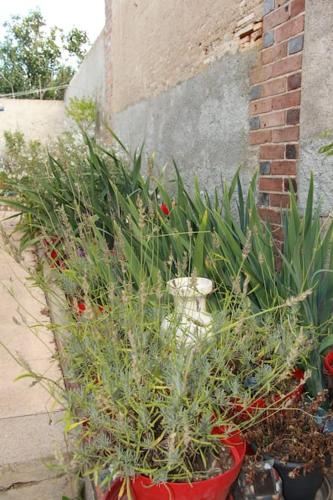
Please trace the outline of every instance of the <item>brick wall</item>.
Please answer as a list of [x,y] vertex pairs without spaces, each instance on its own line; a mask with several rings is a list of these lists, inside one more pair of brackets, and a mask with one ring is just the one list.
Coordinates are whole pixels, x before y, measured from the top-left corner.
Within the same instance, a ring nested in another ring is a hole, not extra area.
[[289,204],[289,185],[291,180],[296,190],[297,161],[299,154],[299,132],[301,89],[302,56],[304,35],[304,20],[305,0],[264,0],[263,35],[263,42],[258,64],[251,72],[250,77],[251,88],[250,101],[250,144],[258,149],[258,154],[260,162],[259,195],[258,201],[262,218],[272,224],[272,228],[277,240],[281,240],[281,208],[287,208]]

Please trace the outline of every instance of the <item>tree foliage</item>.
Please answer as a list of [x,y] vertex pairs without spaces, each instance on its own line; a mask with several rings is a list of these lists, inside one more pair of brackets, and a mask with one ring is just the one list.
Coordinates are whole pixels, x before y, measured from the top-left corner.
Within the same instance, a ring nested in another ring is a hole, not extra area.
[[89,43],[87,33],[76,28],[67,33],[57,26],[47,27],[45,20],[39,10],[33,10],[25,17],[15,16],[8,22],[4,24],[6,30],[4,38],[0,43],[0,95],[33,90],[38,91],[27,96],[31,98],[48,99],[62,99],[64,92],[63,88],[48,90],[41,90],[50,87],[57,87],[68,84],[72,77],[78,64],[82,61]]

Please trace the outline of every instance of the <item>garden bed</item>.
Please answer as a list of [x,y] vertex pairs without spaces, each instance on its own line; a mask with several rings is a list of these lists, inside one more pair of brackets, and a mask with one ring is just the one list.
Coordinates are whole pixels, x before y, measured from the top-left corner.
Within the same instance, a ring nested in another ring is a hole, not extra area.
[[[326,459],[332,452],[332,433],[325,428],[332,411],[331,395],[321,391],[325,386],[323,362],[332,345],[333,270],[325,267],[333,258],[332,242],[333,224],[322,227],[313,206],[313,181],[310,187],[307,210],[303,219],[298,212],[295,194],[291,193],[291,207],[284,222],[284,245],[280,250],[275,244],[270,228],[262,224],[255,200],[255,177],[245,197],[239,175],[213,199],[196,185],[193,195],[186,190],[179,172],[175,169],[176,187],[172,194],[160,180],[141,175],[142,152],[130,160],[130,167],[115,150],[106,151],[86,136],[82,161],[63,164],[51,157],[48,169],[42,178],[25,177],[6,181],[17,196],[10,202],[24,213],[19,228],[23,233],[22,246],[37,245],[41,262],[35,280],[47,295],[66,386],[61,396],[67,409],[66,430],[73,438],[73,461],[80,474],[98,478],[101,471],[107,471],[105,483],[118,479],[121,496],[145,498],[173,494],[178,499],[200,488],[207,492],[212,484],[229,477],[228,484],[215,488],[209,499],[225,499],[243,461],[244,456],[237,456],[235,443],[221,456],[220,442],[227,444],[237,435],[242,447],[247,436],[255,441],[256,453],[251,460],[253,464],[271,451],[275,462],[299,462],[298,472],[326,471]],[[301,437],[294,422],[306,412],[312,422],[302,428]],[[291,436],[300,444],[306,443],[306,453],[301,452],[302,446],[287,447],[282,443]],[[267,422],[276,423],[280,419],[279,432],[263,432]],[[294,420],[285,430],[283,423],[294,415]],[[276,270],[276,255],[282,262],[281,271]],[[234,214],[235,196],[239,214]],[[217,467],[222,459],[226,470]]]

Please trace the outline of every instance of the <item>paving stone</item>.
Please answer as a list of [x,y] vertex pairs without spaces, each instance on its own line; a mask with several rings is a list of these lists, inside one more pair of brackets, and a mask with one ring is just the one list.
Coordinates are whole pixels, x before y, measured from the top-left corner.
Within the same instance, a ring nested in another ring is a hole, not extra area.
[[55,462],[55,456],[59,453],[67,454],[67,449],[63,431],[63,425],[61,421],[62,412],[55,412],[51,414],[42,414],[0,419],[0,489],[7,488],[12,484],[36,480],[40,480],[40,478],[54,477],[55,472],[48,468],[47,465]]
[[[49,320],[42,311],[46,309],[46,301],[43,292],[31,284],[28,280],[27,266],[33,266],[35,257],[32,252],[26,253],[22,263],[17,262],[5,251],[10,245],[0,239],[0,342],[7,347],[0,346],[0,500],[61,500],[63,495],[74,498],[68,476],[59,477],[59,468],[55,467],[60,457],[68,455],[61,419],[62,413],[61,406],[52,399],[47,391],[39,384],[32,384],[31,377],[16,381],[13,380],[25,370],[10,354],[17,355],[27,363],[32,370],[63,384],[60,368],[54,360],[55,346],[53,334],[47,327]],[[8,235],[13,231],[16,221],[4,221],[2,225]],[[17,248],[19,244],[19,234],[10,240]],[[0,221],[10,213],[0,211]]]
[[14,488],[4,492],[0,492],[0,500],[62,500],[62,496],[68,496],[68,498],[73,498],[73,488],[70,481],[67,476],[62,476],[62,477],[46,480],[25,486]]
[[[55,402],[46,389],[39,383],[35,383],[31,377],[15,381],[19,375],[26,373],[26,370],[19,365],[15,360],[8,361],[0,364],[0,430],[2,425],[2,419],[24,415],[30,415],[44,413],[61,409],[60,404]],[[41,375],[61,383],[61,373],[58,367],[54,362],[52,365],[49,359],[36,359],[28,361],[32,370]]]

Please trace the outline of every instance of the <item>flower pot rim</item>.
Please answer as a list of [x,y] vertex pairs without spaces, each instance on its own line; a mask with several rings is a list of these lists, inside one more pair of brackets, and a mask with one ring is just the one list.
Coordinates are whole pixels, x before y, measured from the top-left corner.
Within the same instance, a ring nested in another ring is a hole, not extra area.
[[[210,294],[213,290],[213,281],[207,278],[197,277],[199,278],[185,277],[180,278],[175,278],[167,282],[167,287],[169,292],[173,295],[189,297],[197,297],[204,296]],[[195,278],[195,286],[192,285]]]
[[[292,461],[284,462],[272,456],[269,457],[273,460],[274,460],[274,465],[281,466],[289,469],[293,469],[297,468],[301,469],[305,467],[308,463],[300,462],[294,462]],[[320,468],[320,464],[315,464],[312,470],[308,471],[309,474],[315,470],[321,469]]]
[[[208,481],[220,480],[222,476],[228,476],[233,474],[237,469],[242,462],[244,458],[246,451],[246,442],[243,438],[239,432],[236,432],[229,437],[221,440],[221,442],[228,445],[232,454],[234,460],[233,464],[230,468],[223,472],[214,476],[204,479],[198,481],[188,482],[177,482],[167,481],[159,483],[153,483],[151,479],[147,476],[139,474],[133,478],[134,481],[140,479],[144,480],[146,483],[149,482],[151,486],[157,486],[172,485],[175,487],[182,487],[186,486],[193,487],[196,485],[200,486],[204,485]],[[241,446],[241,450],[237,449]]]

